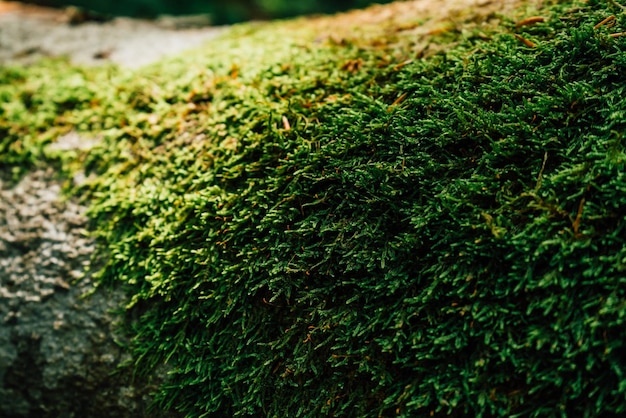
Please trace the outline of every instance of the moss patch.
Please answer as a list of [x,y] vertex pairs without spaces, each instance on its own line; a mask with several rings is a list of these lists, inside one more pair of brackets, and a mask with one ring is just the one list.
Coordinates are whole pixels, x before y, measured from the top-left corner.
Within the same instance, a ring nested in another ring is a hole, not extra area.
[[[128,315],[136,370],[145,374],[166,361],[172,368],[171,380],[161,390],[159,408],[178,410],[189,416],[519,416],[620,414],[624,412],[624,280],[625,160],[623,131],[626,123],[624,14],[616,4],[589,0],[583,3],[563,2],[510,18],[488,14],[468,25],[448,20],[440,29],[417,35],[419,16],[350,27],[326,19],[240,26],[219,41],[219,47],[116,78],[114,99],[105,99],[87,112],[67,110],[89,130],[100,127],[102,143],[75,161],[98,177],[80,190],[94,202],[90,214],[102,247],[102,284],[126,286],[129,293]],[[346,30],[327,33],[333,22]]]

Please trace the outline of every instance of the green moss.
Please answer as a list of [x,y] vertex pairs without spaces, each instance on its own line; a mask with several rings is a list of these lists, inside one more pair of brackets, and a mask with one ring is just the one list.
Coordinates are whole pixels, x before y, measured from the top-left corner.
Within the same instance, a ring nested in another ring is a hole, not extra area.
[[0,168],[5,172],[12,172],[14,177],[18,177],[27,170],[34,167],[54,164],[60,167],[63,161],[69,161],[76,153],[60,153],[48,149],[48,145],[56,141],[60,136],[73,130],[84,133],[92,133],[112,128],[121,124],[128,106],[124,103],[116,103],[115,89],[109,90],[112,80],[119,79],[118,69],[110,68],[88,69],[71,66],[66,60],[49,59],[30,67],[9,66],[0,68]]
[[[369,33],[367,27],[325,37],[324,24],[296,22],[238,27],[212,50],[165,62],[117,82],[115,100],[101,102],[126,108],[121,124],[104,130],[102,143],[79,160],[98,177],[81,191],[92,198],[91,219],[101,243],[102,284],[126,286],[129,293],[128,316],[136,371],[147,374],[166,361],[172,369],[170,381],[161,389],[159,407],[179,411],[188,416],[471,416],[618,415],[624,413],[624,309],[625,217],[624,86],[626,37],[608,35],[623,32],[624,15],[610,3],[591,1],[584,3],[562,2],[539,11],[545,21],[515,28],[515,20],[446,33],[435,39],[448,47],[428,55],[412,36],[390,25]],[[593,26],[614,13],[616,26]],[[97,110],[92,123],[104,123]],[[532,48],[512,34],[535,43]]]

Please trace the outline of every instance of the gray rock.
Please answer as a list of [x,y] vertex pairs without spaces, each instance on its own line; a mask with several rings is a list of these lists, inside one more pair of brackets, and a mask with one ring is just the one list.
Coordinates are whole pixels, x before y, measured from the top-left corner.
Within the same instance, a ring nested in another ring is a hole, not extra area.
[[119,343],[122,337],[116,334],[114,324],[116,317],[112,312],[122,306],[123,296],[120,292],[93,291],[93,279],[85,273],[94,249],[94,242],[85,233],[85,208],[61,196],[61,187],[51,170],[40,170],[28,174],[17,185],[0,181],[0,418],[37,417],[148,417],[149,385],[145,382],[133,382],[129,371],[120,367],[127,359]]
[[52,9],[15,7],[0,14],[0,64],[30,64],[44,57],[67,56],[74,63],[92,65],[111,63],[130,68],[137,68],[154,62],[165,56],[179,54],[215,38],[224,31],[224,27],[206,26],[210,23],[206,15],[171,18],[166,17],[157,21],[134,19],[119,17],[106,22],[88,22],[74,25],[67,13]]

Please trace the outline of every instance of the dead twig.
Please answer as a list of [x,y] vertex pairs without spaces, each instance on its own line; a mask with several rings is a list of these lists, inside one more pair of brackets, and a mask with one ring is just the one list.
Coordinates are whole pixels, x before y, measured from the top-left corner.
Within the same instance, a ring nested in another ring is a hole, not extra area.
[[610,16],[604,19],[600,22],[594,26],[594,29],[598,29],[604,25],[611,23],[610,26],[612,26],[615,22],[616,17],[613,15]]
[[533,42],[517,34],[514,34],[515,38],[522,42],[522,43],[528,47],[533,48],[535,48],[537,45]]
[[537,23],[544,22],[545,18],[541,16],[533,16],[521,20],[516,23],[515,28],[517,29],[524,26],[533,25]]

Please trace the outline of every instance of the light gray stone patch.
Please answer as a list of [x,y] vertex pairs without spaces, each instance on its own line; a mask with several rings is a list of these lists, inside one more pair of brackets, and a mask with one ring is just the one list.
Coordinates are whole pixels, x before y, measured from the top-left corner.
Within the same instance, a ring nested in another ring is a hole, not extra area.
[[111,312],[123,306],[124,296],[119,292],[100,290],[93,292],[94,284],[87,268],[95,248],[94,242],[86,233],[87,220],[84,214],[86,209],[73,200],[62,196],[60,182],[55,179],[55,173],[50,169],[31,172],[15,184],[0,181],[0,418],[56,417],[148,417],[147,407],[149,399],[146,383],[132,382],[128,372],[117,373],[120,366],[128,357],[116,342],[121,336],[115,334],[114,322],[119,319]]
[[210,24],[204,15],[194,17],[193,24],[184,23],[192,17],[185,20],[164,17],[156,22],[147,20],[124,18],[116,18],[106,22],[87,21],[79,24],[73,24],[61,12],[35,13],[27,14],[19,10],[13,10],[0,14],[0,64],[16,63],[30,64],[44,57],[67,57],[76,64],[96,65],[110,63],[129,68],[137,68],[155,62],[165,56],[179,54],[213,39],[223,31],[223,27],[205,26],[201,23]]

